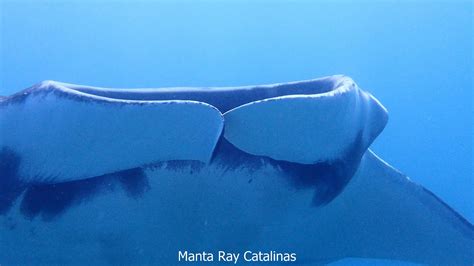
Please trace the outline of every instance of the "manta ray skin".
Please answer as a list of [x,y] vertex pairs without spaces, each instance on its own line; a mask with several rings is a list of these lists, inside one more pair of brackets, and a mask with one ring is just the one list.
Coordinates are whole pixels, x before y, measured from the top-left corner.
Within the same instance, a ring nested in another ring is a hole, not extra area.
[[319,265],[350,257],[396,260],[432,265],[474,265],[474,226],[432,193],[396,170],[375,155],[369,148],[388,122],[387,111],[372,95],[362,90],[347,76],[333,76],[312,80],[269,85],[217,88],[106,89],[47,81],[7,97],[0,97],[0,265],[177,265],[179,251],[216,253],[220,250],[242,254],[246,251],[295,253],[296,259],[292,264]]

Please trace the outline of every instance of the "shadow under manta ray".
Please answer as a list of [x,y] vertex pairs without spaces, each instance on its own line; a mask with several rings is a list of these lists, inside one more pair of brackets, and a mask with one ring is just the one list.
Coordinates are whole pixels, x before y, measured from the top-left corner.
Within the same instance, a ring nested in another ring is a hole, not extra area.
[[95,88],[48,81],[0,100],[0,263],[11,264],[155,264],[178,265],[177,250],[194,252],[226,250],[243,254],[247,251],[297,253],[296,264],[316,265],[350,257],[389,259],[436,265],[472,265],[474,261],[474,226],[429,191],[414,183],[373,154],[368,148],[387,123],[387,112],[375,98],[358,88],[351,79],[343,76],[333,76],[320,79],[269,85],[225,88],[178,88],[123,90]]

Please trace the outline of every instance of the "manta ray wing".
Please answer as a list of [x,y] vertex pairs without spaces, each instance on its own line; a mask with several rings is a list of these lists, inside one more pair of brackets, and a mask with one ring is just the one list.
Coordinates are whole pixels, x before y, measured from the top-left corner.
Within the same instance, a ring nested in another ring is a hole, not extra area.
[[314,228],[332,228],[328,230],[315,230],[313,237],[321,239],[329,245],[321,247],[325,256],[342,257],[375,258],[408,261],[430,265],[472,265],[474,261],[474,226],[432,193],[421,186],[411,181],[405,176],[381,160],[369,150],[363,157],[359,168],[343,192],[326,207],[320,209],[321,213],[314,222]]

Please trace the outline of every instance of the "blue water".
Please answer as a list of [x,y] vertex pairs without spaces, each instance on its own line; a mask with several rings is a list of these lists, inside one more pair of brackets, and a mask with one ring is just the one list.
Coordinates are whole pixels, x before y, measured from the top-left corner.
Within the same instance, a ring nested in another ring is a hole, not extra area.
[[[0,6],[0,95],[7,95],[46,79],[105,87],[221,86],[270,83],[306,79],[335,74],[346,74],[381,101],[389,109],[390,118],[388,126],[371,147],[385,160],[431,190],[469,220],[474,221],[473,132],[473,82],[473,42],[473,7],[471,2],[419,3],[415,2],[393,3],[368,2],[356,4],[341,2],[334,3],[240,2],[223,3],[217,2],[154,2],[142,1],[132,5],[124,2],[58,1],[31,2],[1,1]],[[336,265],[343,265],[357,262],[364,265],[373,261],[349,260]],[[394,264],[377,261],[381,266]]]

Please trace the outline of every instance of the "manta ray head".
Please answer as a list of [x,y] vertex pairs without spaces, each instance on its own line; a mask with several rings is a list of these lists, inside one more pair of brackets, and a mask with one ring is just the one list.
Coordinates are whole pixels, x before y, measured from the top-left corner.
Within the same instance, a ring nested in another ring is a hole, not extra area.
[[21,210],[28,218],[42,214],[46,217],[53,217],[71,206],[104,191],[122,187],[134,198],[147,190],[146,176],[141,169],[150,165],[173,161],[185,166],[198,162],[209,165],[220,163],[229,169],[236,165],[249,168],[260,165],[262,161],[281,169],[289,184],[296,188],[315,189],[312,205],[319,206],[329,203],[342,191],[357,169],[362,156],[387,123],[387,111],[377,100],[362,90],[349,77],[333,76],[320,79],[288,83],[245,87],[209,88],[121,89],[104,89],[47,81],[4,99],[0,103],[0,121],[4,129],[4,136],[0,141],[0,160],[1,185],[0,213],[6,213],[24,190]]

